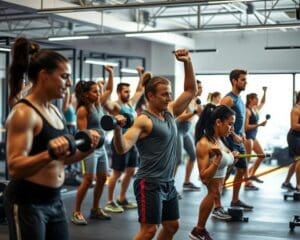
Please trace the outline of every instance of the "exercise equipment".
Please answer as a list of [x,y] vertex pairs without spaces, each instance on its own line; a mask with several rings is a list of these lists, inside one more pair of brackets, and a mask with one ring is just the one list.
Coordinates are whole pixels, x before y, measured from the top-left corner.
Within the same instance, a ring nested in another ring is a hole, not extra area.
[[[107,115],[105,115],[101,118],[101,122],[100,122],[103,129],[107,131],[112,130],[116,128],[116,126],[121,124],[115,117]],[[132,125],[134,121],[133,116],[129,114],[125,113],[121,114],[126,118],[126,123],[124,127],[122,128],[130,128]]]
[[285,193],[284,194],[284,199],[285,201],[291,198],[292,199],[295,201],[300,201],[300,192],[287,192]]
[[200,105],[201,103],[201,101],[198,97],[195,102],[196,102],[197,105]]
[[254,157],[258,157],[262,158],[271,157],[271,154],[240,154],[239,153],[238,158],[247,158]]
[[265,119],[268,120],[272,117],[271,116],[270,114],[266,114]]
[[300,216],[296,215],[295,215],[293,220],[290,222],[289,223],[290,230],[293,231],[296,226],[300,226]]
[[[69,147],[70,155],[74,155],[76,151],[77,147],[80,151],[85,152],[91,150],[91,139],[90,132],[89,130],[85,130],[83,131],[79,131],[75,134],[75,138],[73,135],[67,134],[63,135],[67,140],[69,144]],[[98,129],[92,129],[98,132],[100,136],[99,142],[97,146],[97,148],[99,148],[103,145],[105,141],[104,134]],[[57,159],[57,156],[54,154],[53,149],[52,150],[49,144],[48,147],[48,152],[52,159]]]
[[[278,166],[280,167],[275,167],[271,169],[255,175],[257,177],[263,176],[275,171],[276,171],[285,167],[287,166]],[[224,185],[225,188],[231,187],[235,184],[234,183],[233,181],[229,182],[226,182]],[[244,179],[242,180],[237,182],[237,184],[240,183],[248,181],[248,179]]]
[[239,207],[231,207],[229,208],[228,209],[228,213],[231,217],[232,218],[227,220],[227,221],[238,222],[248,222],[249,220],[249,218],[248,217],[244,217],[243,212],[244,212],[243,208]]

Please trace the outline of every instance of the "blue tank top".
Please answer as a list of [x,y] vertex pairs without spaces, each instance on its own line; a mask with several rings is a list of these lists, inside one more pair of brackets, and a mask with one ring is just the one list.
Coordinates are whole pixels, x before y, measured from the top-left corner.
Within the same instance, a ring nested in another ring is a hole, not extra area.
[[148,136],[142,139],[139,139],[136,144],[140,155],[140,166],[137,172],[136,177],[138,179],[145,179],[146,181],[161,182],[168,182],[173,180],[173,176],[176,162],[176,154],[177,132],[177,127],[174,118],[170,112],[165,112],[164,117],[165,120],[163,121],[149,112],[147,111],[143,111],[142,114],[147,116],[151,120],[153,125],[152,130]]
[[[249,123],[250,125],[254,125],[258,123],[259,117],[258,113],[253,112],[252,109],[249,109],[251,113],[250,117],[249,118]],[[255,139],[257,134],[258,129],[256,126],[256,128],[249,130],[245,132],[246,134],[246,138],[249,139]]]
[[231,92],[226,95],[226,96],[230,96],[233,100],[233,105],[231,108],[235,111],[236,115],[236,120],[234,126],[234,130],[238,135],[242,135],[244,132],[245,113],[245,106],[240,96],[237,96]]
[[76,123],[76,114],[75,110],[73,106],[69,106],[65,112],[64,111],[64,116],[67,123]]
[[43,123],[41,131],[35,136],[33,138],[32,146],[29,155],[34,155],[42,152],[46,150],[47,150],[48,143],[50,140],[68,133],[65,123],[61,116],[54,110],[59,118],[60,118],[64,125],[63,129],[58,129],[53,127],[45,118],[36,107],[32,104],[26,99],[22,99],[17,103],[23,103],[34,109],[37,114],[41,117]]
[[[128,108],[125,104],[123,104],[118,102],[118,103],[120,106],[121,107],[120,112],[121,115],[125,113],[131,115],[133,119],[135,118],[136,114],[136,112],[134,108],[133,108],[130,104]],[[127,130],[127,128],[122,128],[122,133],[124,134]]]

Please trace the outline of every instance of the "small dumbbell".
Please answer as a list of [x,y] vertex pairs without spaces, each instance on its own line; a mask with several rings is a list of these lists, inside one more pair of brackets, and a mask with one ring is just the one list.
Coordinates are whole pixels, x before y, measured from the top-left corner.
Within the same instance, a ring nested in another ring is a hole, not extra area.
[[[75,134],[75,138],[74,136],[69,134],[63,135],[67,140],[69,144],[69,147],[70,155],[74,155],[76,151],[77,147],[80,151],[85,152],[91,150],[91,139],[89,130],[84,130],[86,131],[80,131]],[[100,148],[104,143],[105,139],[103,136],[105,135],[98,129],[92,129],[99,132],[100,136],[99,143],[98,142],[97,148]],[[57,157],[53,151],[49,144],[48,147],[48,152],[52,159],[57,159]]]
[[195,102],[196,102],[197,105],[200,105],[201,103],[201,101],[198,97]]
[[271,117],[271,115],[270,114],[266,114],[265,118],[267,119],[265,120],[269,120]]
[[[113,117],[114,116],[105,115],[101,118],[101,122],[100,122],[103,129],[107,131],[115,129],[117,125],[120,125],[120,122]],[[124,113],[125,114],[121,114],[126,118],[126,123],[124,127],[122,128],[130,128],[132,125],[134,121],[132,115]]]

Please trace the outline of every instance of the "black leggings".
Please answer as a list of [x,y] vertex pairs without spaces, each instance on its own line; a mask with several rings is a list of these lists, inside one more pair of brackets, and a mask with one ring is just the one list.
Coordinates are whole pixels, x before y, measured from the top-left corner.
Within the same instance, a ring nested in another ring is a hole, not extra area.
[[68,225],[66,217],[65,210],[62,200],[57,200],[48,204],[15,204],[8,200],[10,199],[5,199],[5,205],[6,215],[8,220],[10,240],[20,240],[18,239],[27,240],[69,240]]

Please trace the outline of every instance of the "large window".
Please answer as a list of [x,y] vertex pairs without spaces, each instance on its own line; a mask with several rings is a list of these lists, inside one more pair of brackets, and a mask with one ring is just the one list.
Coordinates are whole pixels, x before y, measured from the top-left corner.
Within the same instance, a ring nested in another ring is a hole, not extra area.
[[[248,74],[246,90],[241,95],[244,101],[246,101],[246,94],[253,92],[257,93],[260,99],[263,92],[261,87],[266,86],[268,87],[267,94],[266,103],[260,114],[261,121],[265,119],[265,114],[270,114],[271,118],[265,127],[260,127],[258,133],[258,138],[265,149],[272,149],[274,146],[283,147],[287,146],[286,137],[289,128],[290,120],[290,112],[292,104],[293,83],[292,85],[293,78],[292,74]],[[205,103],[209,92],[218,91],[222,93],[222,97],[231,90],[231,86],[228,75],[200,75],[196,78],[202,81],[203,91],[201,98],[202,102]],[[300,86],[300,77],[298,76],[298,89]]]

